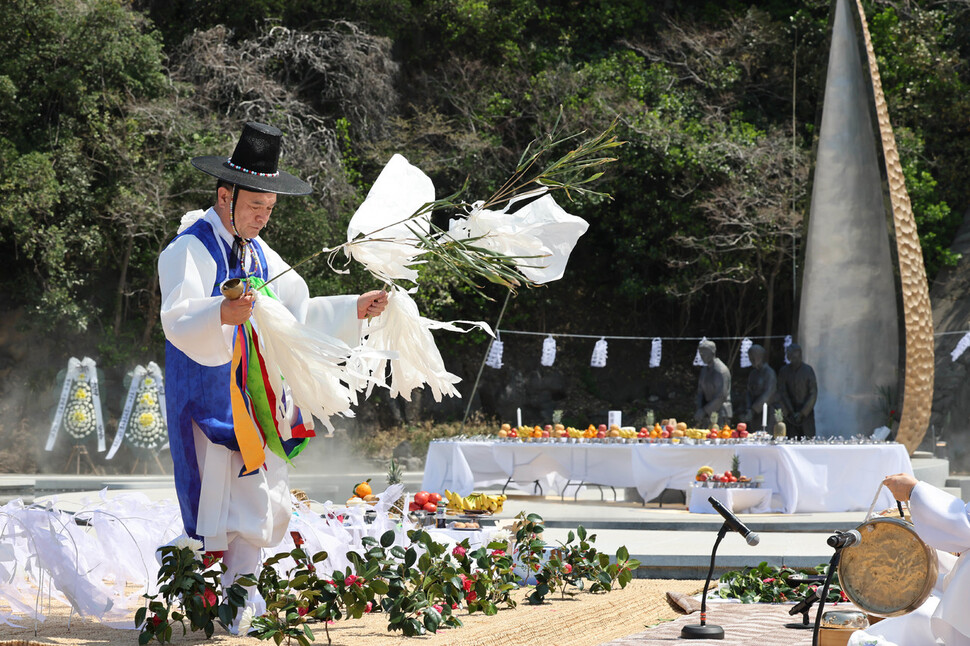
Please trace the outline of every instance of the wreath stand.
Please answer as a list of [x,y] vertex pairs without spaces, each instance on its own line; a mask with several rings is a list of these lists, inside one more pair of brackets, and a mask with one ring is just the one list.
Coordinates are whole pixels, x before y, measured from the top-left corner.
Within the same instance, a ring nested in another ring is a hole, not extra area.
[[97,467],[91,459],[88,451],[85,445],[77,442],[73,447],[72,451],[65,465],[65,471],[69,468],[72,462],[76,461],[76,474],[81,475],[81,463],[82,457],[90,468],[90,472],[97,475],[101,475],[101,470]]
[[[138,468],[141,463],[142,465],[142,453],[146,451],[150,453],[155,463],[158,467],[161,473],[168,475],[163,465],[158,456],[160,452],[150,449],[145,449],[147,450],[137,452],[132,468],[130,473],[133,475]],[[149,460],[146,458],[144,461],[144,474],[147,475],[148,473]]]

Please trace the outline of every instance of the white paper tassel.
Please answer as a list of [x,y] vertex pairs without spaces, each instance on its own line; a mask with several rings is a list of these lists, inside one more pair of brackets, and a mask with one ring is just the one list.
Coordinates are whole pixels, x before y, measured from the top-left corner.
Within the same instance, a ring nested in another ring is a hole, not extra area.
[[740,368],[747,368],[752,366],[748,353],[753,343],[750,338],[746,337],[741,341],[740,354]]
[[550,335],[543,341],[542,352],[540,362],[542,366],[549,367],[553,365],[555,361],[557,347],[555,339]]
[[951,359],[953,362],[957,361],[962,354],[970,347],[970,331],[961,338],[956,346],[951,353]]
[[[284,380],[296,405],[318,418],[332,431],[329,419],[332,415],[355,416],[349,406],[358,403],[357,392],[376,380],[366,370],[365,361],[386,359],[397,355],[392,352],[375,350],[361,346],[352,348],[341,340],[299,323],[281,302],[258,292],[253,317],[266,363],[270,384],[275,392],[282,393]],[[285,411],[276,411],[278,422],[283,419]]]
[[704,342],[708,340],[706,336],[698,343],[698,349],[695,353],[695,357],[693,363],[694,366],[705,366],[707,365],[702,359],[699,353],[699,345]]
[[545,189],[514,198],[501,212],[482,209],[479,202],[467,218],[451,220],[449,226],[449,235],[456,239],[476,238],[474,245],[513,257],[518,269],[528,278],[536,283],[546,283],[561,278],[570,255],[579,237],[585,233],[589,225],[583,218],[569,214],[558,205],[551,195],[546,194],[512,213],[507,212],[516,202],[534,197]]
[[601,368],[606,366],[608,346],[605,338],[602,338],[597,341],[594,347],[591,358],[591,367],[599,367]]
[[[376,350],[392,351],[396,356],[370,363],[371,369],[382,386],[385,369],[389,361],[391,376],[390,393],[392,397],[400,395],[409,402],[412,389],[428,385],[436,401],[441,401],[443,395],[461,397],[454,385],[461,381],[459,377],[447,371],[430,331],[438,329],[464,333],[475,327],[482,328],[488,335],[493,335],[490,326],[480,321],[463,321],[439,322],[421,316],[415,302],[407,292],[399,288],[393,288],[388,295],[388,304],[382,315],[370,322],[364,332],[367,346]],[[469,329],[461,328],[456,324],[470,325]]]
[[423,252],[417,245],[419,239],[417,233],[428,236],[430,225],[430,213],[404,221],[435,199],[435,190],[432,181],[419,169],[410,164],[403,156],[395,154],[387,163],[348,225],[347,240],[357,242],[345,248],[347,254],[363,264],[374,275],[389,281],[400,279],[415,281],[418,272],[409,265],[418,264],[415,258]]
[[504,345],[500,338],[496,338],[492,342],[489,348],[486,359],[486,365],[494,369],[501,369],[503,365],[503,355]]
[[790,360],[788,358],[787,354],[789,346],[792,344],[793,340],[791,335],[786,335],[784,342],[784,360],[786,364],[790,364]]
[[660,366],[662,353],[662,339],[658,337],[652,340],[651,347],[651,354],[649,362],[649,368],[656,368]]

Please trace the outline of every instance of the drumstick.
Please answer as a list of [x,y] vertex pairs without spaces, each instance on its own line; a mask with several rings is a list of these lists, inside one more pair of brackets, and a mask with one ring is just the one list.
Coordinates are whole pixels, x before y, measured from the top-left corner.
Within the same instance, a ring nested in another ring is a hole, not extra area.
[[903,508],[902,503],[901,501],[897,500],[897,506],[899,511],[900,517],[905,519],[905,516]]

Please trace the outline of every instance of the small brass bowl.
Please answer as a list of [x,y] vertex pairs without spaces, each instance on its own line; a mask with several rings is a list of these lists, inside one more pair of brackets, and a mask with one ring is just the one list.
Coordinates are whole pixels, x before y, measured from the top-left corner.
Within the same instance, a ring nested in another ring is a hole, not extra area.
[[223,295],[230,300],[236,300],[242,297],[246,290],[246,286],[240,278],[232,278],[223,282],[220,288]]

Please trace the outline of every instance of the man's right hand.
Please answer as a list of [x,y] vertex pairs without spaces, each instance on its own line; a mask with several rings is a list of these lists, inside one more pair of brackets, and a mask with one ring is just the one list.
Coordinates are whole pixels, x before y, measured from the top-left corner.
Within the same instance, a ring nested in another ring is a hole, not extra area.
[[221,306],[221,320],[222,324],[235,326],[242,325],[250,318],[255,301],[256,294],[255,291],[248,291],[241,297],[235,300],[223,299]]

